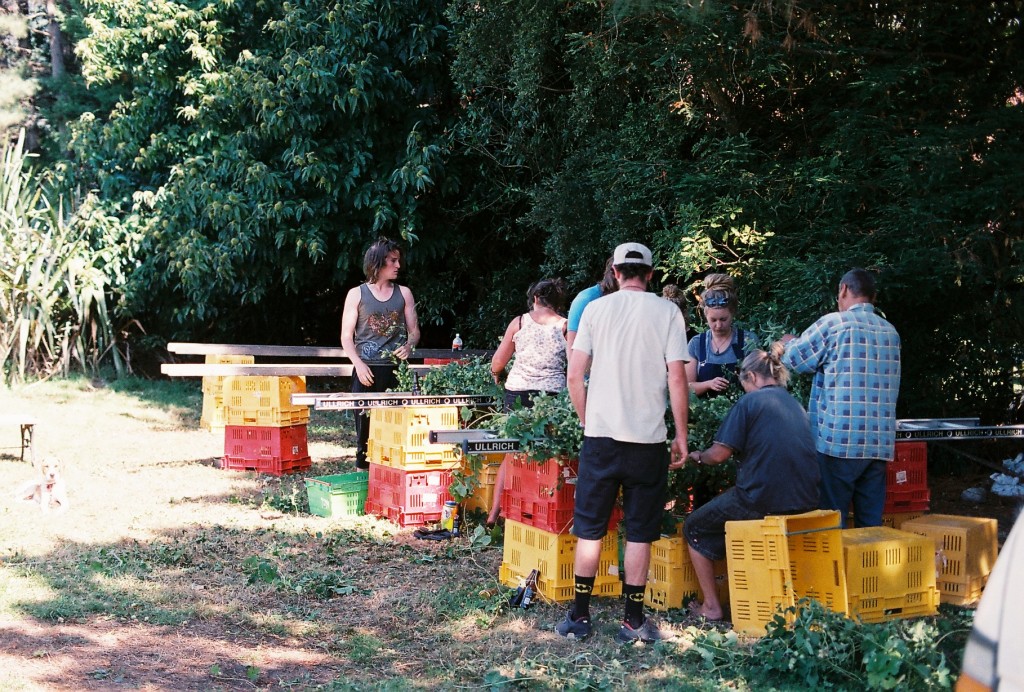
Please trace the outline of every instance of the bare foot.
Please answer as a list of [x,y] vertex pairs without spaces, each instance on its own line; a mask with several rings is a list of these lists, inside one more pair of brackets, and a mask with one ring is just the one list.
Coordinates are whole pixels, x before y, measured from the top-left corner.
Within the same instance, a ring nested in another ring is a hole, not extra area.
[[691,614],[695,616],[704,618],[710,621],[717,621],[722,620],[724,616],[724,612],[721,607],[714,609],[710,608],[704,603],[693,600],[686,605]]

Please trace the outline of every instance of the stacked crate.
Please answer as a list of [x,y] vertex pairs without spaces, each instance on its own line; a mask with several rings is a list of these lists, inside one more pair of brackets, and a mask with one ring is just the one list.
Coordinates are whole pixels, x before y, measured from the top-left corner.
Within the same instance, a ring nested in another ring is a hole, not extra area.
[[[204,429],[216,432],[222,430],[225,424],[223,401],[223,388],[224,376],[204,376],[202,380],[203,402],[200,427]],[[205,356],[205,364],[252,364],[256,361],[252,355],[228,355],[210,354]]]
[[865,622],[880,622],[898,618],[916,617],[935,614],[939,601],[939,593],[936,586],[935,553],[933,543],[929,537],[885,527],[868,527],[842,531],[842,536],[849,615]]
[[252,470],[273,475],[279,475],[302,472],[310,468],[311,460],[308,451],[307,428],[309,417],[309,407],[291,404],[291,394],[305,391],[305,378],[294,376],[236,376],[223,378],[225,450],[221,468],[235,470]]
[[[464,511],[478,510],[488,514],[493,504],[496,480],[500,466],[505,457],[503,453],[477,455],[480,461],[480,468],[475,473],[476,487],[472,494],[464,502]],[[471,468],[467,462],[463,469],[466,474],[473,473]]]
[[557,534],[569,533],[573,518],[578,460],[570,460],[562,464],[554,458],[539,462],[530,461],[525,454],[515,454],[509,456],[506,468],[505,485],[501,500],[502,514],[508,519]]
[[[685,538],[680,534],[663,537],[651,544],[651,555],[645,599],[645,605],[656,611],[664,611],[681,608],[693,598],[703,602],[704,597],[691,561]],[[727,560],[719,560],[714,563],[715,571],[715,590],[721,604],[729,604]]]
[[904,523],[903,530],[931,538],[935,548],[935,566],[937,573],[937,586],[941,602],[957,605],[969,605],[978,601],[998,556],[997,520],[986,518],[933,514],[921,517]]
[[800,598],[814,598],[830,609],[845,614],[848,608],[843,563],[843,543],[839,512],[816,510],[805,514],[769,516],[761,520],[726,522],[726,542],[730,604],[733,626],[736,631],[763,636],[767,625],[778,611],[793,607]]
[[451,444],[430,444],[429,437],[430,430],[453,430],[459,428],[459,411],[457,406],[437,406],[433,407],[392,407],[371,409],[369,413],[370,432],[368,441],[367,456],[370,463],[366,513],[388,519],[402,526],[417,526],[440,520],[444,504],[452,499],[449,491],[454,471],[461,464]]
[[[574,597],[574,557],[577,538],[569,533],[573,517],[578,459],[560,463],[556,458],[534,463],[521,453],[507,458],[504,489],[501,499],[502,514],[506,517],[503,562],[500,569],[500,580],[507,586],[515,587],[535,569],[539,570],[538,591],[550,601],[568,601]],[[614,527],[619,519],[615,516],[602,542],[599,566],[593,593],[599,596],[620,596],[622,588],[619,573],[618,542]]]
[[895,447],[895,459],[887,465],[886,498],[882,514],[887,518],[886,524],[898,529],[912,515],[919,516],[929,510],[930,496],[927,480],[927,442],[898,441]]

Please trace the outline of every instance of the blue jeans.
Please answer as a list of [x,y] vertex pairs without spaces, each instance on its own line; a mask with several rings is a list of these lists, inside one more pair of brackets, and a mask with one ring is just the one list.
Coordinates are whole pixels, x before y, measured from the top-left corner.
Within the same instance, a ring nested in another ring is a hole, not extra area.
[[855,527],[881,526],[886,494],[886,461],[874,459],[848,459],[833,457],[819,452],[818,456],[821,475],[820,509],[839,510],[845,529],[847,516],[852,503]]

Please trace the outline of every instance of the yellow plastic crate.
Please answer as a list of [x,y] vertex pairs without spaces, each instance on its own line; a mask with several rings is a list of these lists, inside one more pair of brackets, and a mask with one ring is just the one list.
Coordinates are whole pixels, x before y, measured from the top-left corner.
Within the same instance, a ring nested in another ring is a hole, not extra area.
[[998,557],[998,526],[996,518],[989,518],[936,514],[931,514],[906,522],[903,530],[930,537],[934,541],[936,553],[937,583],[941,601],[958,605],[966,605],[977,601]]
[[847,613],[847,602],[839,512],[816,510],[805,514],[770,516],[761,520],[726,522],[726,541],[730,605],[734,630],[763,636],[767,624],[779,610],[793,606],[802,597],[814,598],[836,612]]
[[213,431],[222,431],[225,427],[225,419],[222,395],[206,392],[203,396],[203,405],[200,423],[202,429]]
[[[254,364],[255,360],[254,356],[250,355],[237,355],[207,354],[205,357],[205,364]],[[202,379],[202,392],[222,396],[223,388],[223,383],[226,376],[204,376]]]
[[965,582],[937,580],[940,602],[960,606],[975,605],[980,599],[988,579],[987,576],[972,578]]
[[[525,579],[533,569],[539,570],[538,589],[542,596],[550,601],[561,602],[573,600],[575,592],[574,560],[577,538],[570,534],[558,534],[506,519],[503,560],[500,570],[500,581],[507,586],[518,587],[520,579]],[[611,532],[602,539],[600,559],[593,592],[595,596],[621,596],[622,585],[618,575],[617,533]]]
[[883,514],[882,521],[882,525],[888,527],[903,530],[903,525],[907,522],[925,515],[924,512],[901,512],[899,513],[891,513]]
[[[226,376],[204,376],[202,379],[203,405],[200,423],[200,428],[212,431],[220,431],[224,429],[225,425],[223,390],[223,382]],[[209,354],[204,357],[207,364],[218,364],[222,363],[235,364],[254,364],[254,357],[250,355],[229,355]]]
[[938,514],[929,514],[905,523],[902,530],[931,537],[937,552],[942,551],[936,564],[941,564],[938,580],[963,583],[980,578],[986,578],[990,574],[998,556],[998,528],[997,519]]
[[845,561],[850,617],[858,617],[865,622],[879,622],[895,619],[936,614],[939,601],[939,594],[936,584],[934,545],[929,537],[886,527],[868,527],[842,531],[842,539]]
[[372,463],[413,471],[430,470],[449,470],[457,468],[461,463],[453,445],[449,443],[429,444],[429,431],[434,430],[457,430],[460,426],[459,408],[455,406],[434,407],[392,407],[371,409],[369,413],[370,425],[367,454]]
[[696,597],[699,592],[699,587],[686,544],[685,539],[680,536],[663,537],[651,545],[651,560],[648,575],[648,582],[645,594],[645,604],[653,610],[660,611],[682,608],[688,597]]
[[253,425],[273,427],[283,427],[308,423],[309,419],[309,406],[293,405],[290,398],[293,393],[305,392],[305,378],[297,376],[229,376],[224,379],[224,416],[226,425]]
[[488,455],[479,455],[483,457],[480,470],[476,474],[478,485],[473,494],[465,500],[464,505],[466,511],[478,509],[486,513],[490,511],[494,499],[495,485],[503,454],[492,454]]

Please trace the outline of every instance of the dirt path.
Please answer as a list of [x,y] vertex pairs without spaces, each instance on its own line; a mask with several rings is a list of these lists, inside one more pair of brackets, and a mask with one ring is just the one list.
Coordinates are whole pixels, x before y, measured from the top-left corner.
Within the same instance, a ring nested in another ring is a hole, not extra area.
[[97,617],[80,624],[54,624],[29,621],[0,621],[0,677],[0,689],[95,690],[117,689],[168,690],[251,689],[270,685],[315,686],[333,681],[344,669],[331,656],[305,649],[300,641],[274,641],[240,632],[226,632],[218,625],[191,624],[180,627],[161,627],[138,623],[124,623],[112,618]]
[[[5,595],[0,602],[0,689],[251,689],[273,683],[313,686],[334,680],[344,666],[299,638],[271,637],[257,629],[248,631],[225,618],[193,619],[177,625],[153,625],[109,612],[46,621],[17,615],[20,600],[55,600],[54,608],[64,607],[54,586],[24,574],[50,560],[56,570],[75,575],[76,560],[130,540],[142,546],[166,545],[169,535],[213,523],[235,530],[252,530],[284,515],[245,502],[280,485],[280,480],[220,470],[215,463],[224,446],[221,435],[198,430],[198,402],[189,408],[154,407],[145,400],[81,384],[75,385],[46,385],[1,395],[0,410],[30,413],[38,418],[37,446],[41,455],[55,455],[63,459],[71,503],[68,512],[43,514],[35,506],[13,502],[7,491],[0,502],[0,577]],[[0,488],[14,488],[33,477],[30,467],[17,461],[17,450],[6,449],[0,460]],[[311,449],[322,463],[345,456],[348,449],[319,442]],[[0,439],[16,441],[16,431],[3,430]],[[153,606],[140,597],[140,615]],[[197,594],[209,586],[196,579]]]

